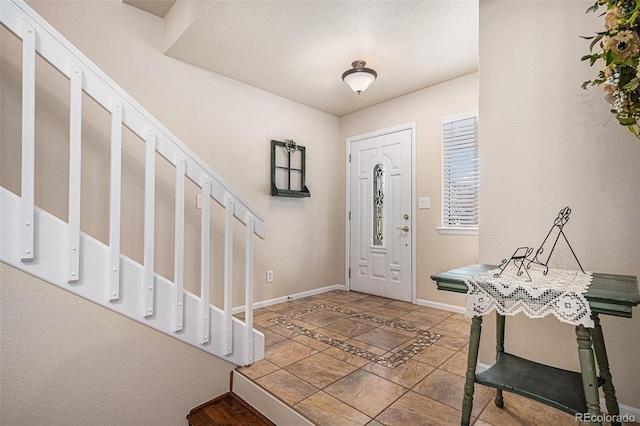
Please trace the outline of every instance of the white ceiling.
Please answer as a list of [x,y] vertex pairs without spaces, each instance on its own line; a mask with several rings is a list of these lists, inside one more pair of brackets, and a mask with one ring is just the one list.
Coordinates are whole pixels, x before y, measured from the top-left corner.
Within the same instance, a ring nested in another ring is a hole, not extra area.
[[[165,33],[167,37],[167,55],[336,116],[341,116],[478,70],[478,0],[364,1],[227,1],[204,0],[186,10],[183,1],[178,1],[165,18]],[[378,72],[378,78],[360,97],[341,81],[341,75],[357,59],[361,59]]]

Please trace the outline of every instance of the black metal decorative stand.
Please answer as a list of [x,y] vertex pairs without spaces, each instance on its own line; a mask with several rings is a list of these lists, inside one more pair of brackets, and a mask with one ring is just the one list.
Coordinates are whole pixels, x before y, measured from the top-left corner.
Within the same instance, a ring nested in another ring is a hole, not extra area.
[[[545,267],[543,274],[547,275],[549,269],[548,264],[559,239],[561,235],[566,242],[583,274],[585,272],[566,236],[563,229],[569,220],[571,209],[567,206],[560,211],[547,235],[540,246],[536,251],[532,259],[528,258],[534,251],[534,247],[518,247],[510,259],[503,259],[500,267],[500,272],[494,274],[494,278],[498,278],[511,262],[518,268],[517,276],[522,276],[524,271],[527,275],[529,283],[531,278],[528,272],[532,263]],[[552,247],[546,260],[542,261],[539,257],[544,253],[544,248],[545,244],[553,232],[556,227],[558,231]]]
[[525,260],[526,262],[528,256],[535,250],[531,247],[518,247],[510,259],[503,259],[501,264],[499,267],[501,272],[494,274],[494,278],[498,278],[506,268],[509,263],[513,261],[513,264],[518,267],[517,276],[522,276],[523,272],[526,273],[528,278],[527,281],[530,282],[531,278],[527,270],[528,268],[524,266]]
[[[561,235],[563,237],[572,253],[582,272],[585,273],[578,259],[563,230],[564,227],[569,220],[571,210],[568,206],[559,211],[559,213],[546,237],[536,252],[533,259],[527,261],[527,269],[529,269],[533,263],[543,266],[545,269],[543,273],[545,276],[548,272],[548,263]],[[546,261],[540,261],[539,256],[543,254],[545,244],[554,230],[554,228],[558,228],[558,233],[553,244]]]

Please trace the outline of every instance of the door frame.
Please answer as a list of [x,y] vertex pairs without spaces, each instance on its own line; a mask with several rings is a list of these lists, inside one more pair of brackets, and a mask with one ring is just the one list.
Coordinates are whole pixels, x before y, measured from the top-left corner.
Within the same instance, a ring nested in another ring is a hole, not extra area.
[[345,156],[346,168],[345,227],[345,288],[350,291],[351,281],[349,276],[350,264],[350,251],[351,243],[350,238],[351,224],[351,220],[349,219],[351,195],[350,189],[351,185],[350,177],[351,167],[350,157],[351,153],[351,143],[370,138],[380,136],[405,130],[411,130],[411,159],[410,163],[411,171],[411,188],[410,195],[411,199],[410,218],[411,229],[410,233],[411,241],[411,303],[417,304],[416,285],[416,194],[416,122],[414,121],[402,124],[346,138],[346,158]]

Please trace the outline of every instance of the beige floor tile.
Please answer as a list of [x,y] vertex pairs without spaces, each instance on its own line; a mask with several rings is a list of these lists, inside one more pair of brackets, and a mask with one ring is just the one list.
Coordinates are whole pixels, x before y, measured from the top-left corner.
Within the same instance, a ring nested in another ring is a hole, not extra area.
[[346,315],[330,311],[321,311],[323,310],[304,315],[296,319],[298,319],[306,323],[314,325],[318,327],[323,327],[341,320],[345,318]]
[[372,345],[367,343],[365,343],[355,339],[351,339],[346,342],[347,343],[363,350],[380,356],[383,355],[389,351]]
[[320,391],[297,404],[294,408],[311,420],[318,426],[356,426],[368,424],[371,419],[367,416],[359,411],[329,395],[324,392]]
[[253,380],[255,380],[261,377],[271,373],[281,368],[265,359],[263,359],[249,366],[241,367],[237,369],[245,376]]
[[262,315],[255,317],[254,318],[254,325],[260,326],[263,327],[270,327],[274,325],[274,324],[268,321],[271,319],[276,318],[281,316],[281,314],[277,312],[268,311],[263,313],[262,314]]
[[416,361],[412,359],[394,368],[389,368],[373,362],[368,364],[363,367],[363,370],[370,372],[400,385],[406,388],[410,388],[417,384],[421,380],[434,370],[434,367]]
[[335,358],[346,362],[359,368],[365,365],[370,362],[368,360],[358,356],[345,352],[339,348],[331,347],[323,352]]
[[399,316],[399,320],[411,322],[416,327],[422,330],[426,330],[442,322],[447,319],[445,317],[432,314],[417,310],[408,313],[400,317]]
[[389,351],[401,345],[412,338],[398,333],[377,328],[362,334],[356,337],[355,340],[372,345],[385,350]]
[[385,426],[383,425],[374,419],[375,420],[371,420],[369,423],[368,422],[366,426]]
[[503,392],[504,404],[502,408],[497,407],[492,403],[488,404],[480,416],[480,420],[484,421],[497,426],[533,426],[542,425],[565,426],[576,426],[574,416],[556,409],[512,393]]
[[330,337],[335,340],[342,342],[348,341],[349,339],[348,337],[335,332],[329,329],[325,328],[318,328],[314,330],[315,332],[325,336]]
[[382,306],[384,304],[378,301],[371,300],[365,299],[358,299],[347,302],[342,305],[345,309],[349,309],[356,308],[359,310],[368,310]]
[[359,410],[369,416],[374,417],[378,414],[386,407],[406,392],[406,388],[400,386],[378,376],[360,369],[359,369],[324,389],[327,393]]
[[459,320],[465,322],[467,322],[469,325],[471,322],[471,318],[470,318],[463,314],[454,314],[449,318]]
[[477,421],[471,426],[495,426],[488,423],[479,419],[477,419]]
[[458,352],[438,367],[441,369],[460,376],[465,377],[467,368],[468,359],[468,355],[462,352]]
[[326,326],[323,328],[330,330],[339,334],[350,338],[354,338],[357,336],[373,329],[374,327],[370,325],[360,322],[354,321],[350,319],[344,319]]
[[452,349],[446,348],[441,346],[431,345],[420,352],[413,357],[414,360],[427,364],[434,367],[438,367],[457,352]]
[[307,346],[291,340],[285,340],[287,341],[280,342],[265,348],[265,359],[280,367],[284,367],[316,353],[317,351]]
[[385,354],[385,356],[390,356],[390,355],[399,351],[405,348],[414,344],[418,339],[417,338],[413,338],[397,347],[392,349],[388,354]]
[[461,412],[417,393],[409,391],[374,419],[385,425],[392,426],[398,425],[405,426],[456,426],[460,425],[461,417]]
[[300,335],[293,338],[293,340],[315,349],[319,351],[323,351],[331,347],[330,345],[326,344],[306,335]]
[[399,309],[395,309],[394,307],[388,307],[388,305],[385,305],[369,310],[364,313],[378,318],[389,319],[394,319],[402,316],[408,313],[407,311]]
[[281,369],[255,380],[258,384],[291,406],[316,393],[318,389],[301,379],[286,371]]
[[469,334],[465,335],[456,333],[441,329],[438,324],[438,326],[429,329],[430,332],[436,333],[442,336],[439,340],[434,343],[434,344],[456,350],[456,351],[468,344],[469,338]]
[[452,312],[442,310],[434,308],[423,306],[421,306],[418,310],[422,312],[430,313],[431,314],[436,315],[447,318],[455,314]]
[[319,353],[285,367],[285,370],[306,381],[318,388],[322,389],[347,375],[357,369],[355,366],[339,360],[323,353]]
[[320,327],[317,326],[309,323],[307,323],[296,319],[292,319],[288,322],[298,327],[300,327],[309,330],[314,330]]
[[[453,408],[461,410],[464,393],[465,378],[439,369],[437,369],[430,374],[423,380],[415,386],[412,390],[429,398],[447,405]],[[494,397],[494,392],[489,388],[476,384],[474,388],[472,416],[477,417],[487,405]]]
[[267,329],[262,330],[263,333],[265,337],[265,347],[269,346],[287,339],[287,337],[281,335],[267,328]]
[[271,306],[268,308],[272,311],[277,312],[284,315],[298,310],[302,308],[301,307],[299,303],[285,302],[279,304]]
[[438,328],[447,331],[456,333],[462,335],[469,335],[470,331],[470,323],[466,321],[452,318],[448,318],[438,324]]
[[417,310],[421,307],[418,305],[407,302],[394,300],[394,301],[388,303],[387,306],[392,307],[397,307],[403,309],[407,311],[412,311]]
[[300,334],[294,331],[281,326],[282,325],[273,325],[266,330],[269,330],[275,332],[286,337],[291,338],[300,335]]
[[418,336],[418,333],[413,332],[402,329],[403,328],[394,327],[387,325],[383,325],[377,328],[381,329],[379,330],[389,331],[395,333],[404,335],[411,338],[414,338]]

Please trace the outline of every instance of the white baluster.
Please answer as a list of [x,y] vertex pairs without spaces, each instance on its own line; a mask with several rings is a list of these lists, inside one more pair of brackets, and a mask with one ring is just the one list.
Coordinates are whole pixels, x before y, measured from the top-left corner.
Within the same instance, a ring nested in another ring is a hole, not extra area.
[[145,145],[145,211],[144,234],[144,276],[143,301],[143,316],[147,317],[153,315],[154,287],[154,239],[155,217],[155,153],[156,131],[149,125]]
[[179,154],[176,162],[175,203],[175,247],[174,270],[174,321],[173,328],[175,332],[183,330],[184,312],[184,295],[183,291],[184,267],[184,192],[185,166],[185,159]]
[[201,326],[200,329],[200,342],[203,344],[209,342],[210,336],[209,306],[210,294],[210,193],[210,183],[209,179],[205,177],[202,186],[201,234],[201,292],[200,315]]
[[72,63],[70,75],[70,145],[69,168],[69,182],[68,241],[68,270],[67,279],[69,283],[74,283],[79,281],[80,277],[80,224],[81,202],[81,136],[82,114],[82,81],[83,79],[82,70],[78,64]]
[[233,231],[234,203],[229,197],[225,207],[225,238],[224,269],[224,292],[225,296],[224,303],[225,327],[226,336],[225,343],[225,349],[224,353],[227,355],[233,352],[233,332],[232,303],[233,287],[232,283],[233,259]]
[[122,124],[123,106],[120,98],[114,95],[111,113],[111,147],[110,170],[110,215],[109,238],[109,300],[113,301],[119,299],[120,295],[120,236],[121,214],[121,156]]
[[22,88],[22,165],[21,188],[21,240],[20,249],[22,262],[29,262],[34,260],[34,204],[35,182],[35,70],[36,36],[35,29],[25,21],[23,21],[23,45]]
[[254,349],[253,314],[253,237],[255,224],[254,219],[250,214],[248,217],[246,228],[246,238],[245,283],[245,326],[247,339],[246,344],[247,352],[247,364],[253,363]]

